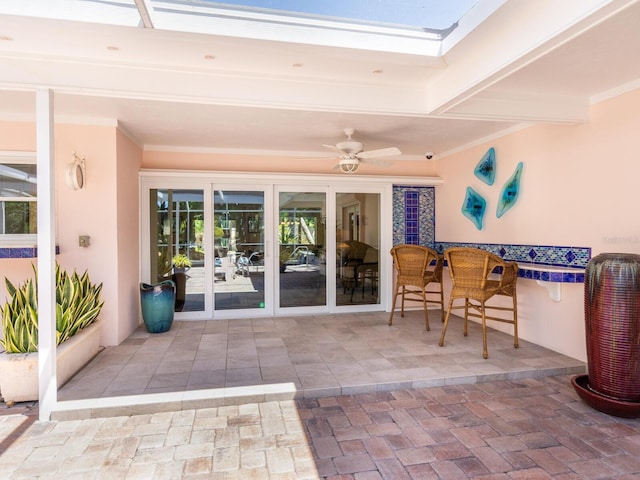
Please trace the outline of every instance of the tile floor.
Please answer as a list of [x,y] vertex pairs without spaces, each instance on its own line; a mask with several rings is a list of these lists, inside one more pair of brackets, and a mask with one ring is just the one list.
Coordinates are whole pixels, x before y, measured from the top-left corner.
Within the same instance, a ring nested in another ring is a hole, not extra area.
[[483,360],[480,326],[471,322],[468,338],[462,335],[461,319],[452,317],[444,347],[437,346],[442,326],[437,310],[430,313],[431,331],[426,332],[421,311],[411,311],[403,318],[396,313],[393,326],[387,324],[388,314],[381,312],[302,317],[175,322],[170,331],[163,334],[148,334],[142,326],[120,345],[106,348],[59,392],[60,410],[54,413],[53,419],[76,419],[94,416],[151,413],[168,410],[223,406],[259,401],[311,398],[479,382],[500,379],[514,380],[524,378],[585,372],[584,363],[521,340],[519,349],[514,349],[512,336],[489,329],[489,359]]

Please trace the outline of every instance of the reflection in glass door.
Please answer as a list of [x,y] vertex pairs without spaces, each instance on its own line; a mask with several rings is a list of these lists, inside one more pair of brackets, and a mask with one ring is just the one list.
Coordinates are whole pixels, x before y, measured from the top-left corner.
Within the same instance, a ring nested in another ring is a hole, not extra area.
[[204,256],[204,197],[203,190],[177,189],[150,189],[150,230],[151,234],[150,251],[150,276],[152,284],[171,278],[176,284],[176,300],[175,311],[180,312],[188,312],[203,311],[205,307]]
[[279,258],[279,307],[298,307],[323,306],[327,305],[326,285],[326,194],[322,192],[279,192],[279,222],[278,226]]
[[[329,313],[355,307],[370,311],[383,307],[385,276],[380,276],[381,249],[381,241],[386,252],[389,247],[381,238],[381,222],[387,218],[387,211],[381,201],[384,192],[375,186],[360,187],[360,191],[321,185],[306,185],[304,192],[290,186],[254,184],[249,191],[236,183],[212,183],[210,189],[182,184],[177,188],[148,186],[147,226],[149,251],[144,253],[149,265],[142,272],[142,281],[154,283],[171,278],[177,283],[177,309],[180,319],[267,315],[297,312],[299,308],[308,313]],[[181,271],[174,258],[182,254],[191,265]]]
[[214,197],[214,286],[215,310],[224,310],[265,308],[265,290],[264,286],[265,270],[264,209],[264,191],[214,190]]
[[336,305],[341,306],[359,304],[380,304],[379,290],[380,236],[380,193],[336,193],[336,256],[337,260],[336,271],[337,282],[336,287]]

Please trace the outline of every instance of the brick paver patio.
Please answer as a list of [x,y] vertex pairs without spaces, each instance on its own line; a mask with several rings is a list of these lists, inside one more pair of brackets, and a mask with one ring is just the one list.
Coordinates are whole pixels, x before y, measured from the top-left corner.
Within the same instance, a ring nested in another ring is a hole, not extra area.
[[10,479],[42,478],[47,479],[312,479],[321,478],[363,480],[386,479],[640,479],[640,420],[617,418],[595,411],[581,401],[572,389],[569,375],[560,376],[349,395],[312,399],[277,401],[194,410],[60,422],[37,422],[32,411],[0,416],[0,477]]

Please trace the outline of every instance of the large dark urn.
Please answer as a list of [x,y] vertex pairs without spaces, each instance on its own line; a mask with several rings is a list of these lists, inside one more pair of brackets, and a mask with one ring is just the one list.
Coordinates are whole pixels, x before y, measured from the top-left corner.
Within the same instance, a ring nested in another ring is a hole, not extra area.
[[603,253],[593,258],[588,264],[586,269],[584,294],[585,310],[585,326],[588,368],[588,375],[574,376],[572,383],[576,391],[585,402],[596,409],[615,416],[633,418],[640,416],[640,255],[629,254]]
[[175,285],[176,294],[175,303],[175,311],[180,313],[183,309],[186,301],[186,283],[188,276],[184,271],[179,271],[175,269],[172,275],[172,279]]

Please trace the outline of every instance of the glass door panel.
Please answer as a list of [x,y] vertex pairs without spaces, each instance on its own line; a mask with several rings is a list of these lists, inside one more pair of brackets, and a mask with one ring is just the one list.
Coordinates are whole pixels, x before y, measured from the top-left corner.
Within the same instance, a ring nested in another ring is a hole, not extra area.
[[336,200],[336,305],[341,306],[359,304],[380,304],[380,298],[378,286],[380,255],[379,249],[380,241],[380,193],[336,193]]
[[151,283],[157,283],[171,278],[176,284],[176,304],[175,308],[177,312],[188,312],[203,311],[205,307],[204,256],[204,190],[176,189],[150,189],[150,226],[151,236],[150,261]]
[[298,307],[323,306],[327,305],[326,283],[326,194],[322,192],[279,192],[279,221],[278,225],[279,261],[279,307]]
[[265,276],[264,201],[264,191],[214,190],[214,230],[213,234],[215,254],[214,263],[214,288],[215,310],[225,310],[265,308],[265,295],[264,280]]

